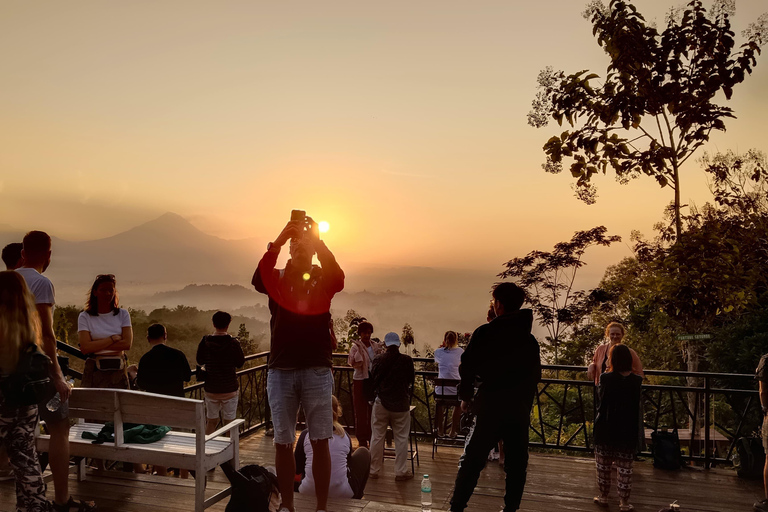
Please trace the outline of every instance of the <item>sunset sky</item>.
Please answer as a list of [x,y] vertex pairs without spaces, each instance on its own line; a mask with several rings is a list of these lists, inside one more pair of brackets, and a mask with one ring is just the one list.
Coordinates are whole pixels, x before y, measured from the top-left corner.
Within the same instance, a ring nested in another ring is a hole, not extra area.
[[[589,207],[573,197],[569,173],[550,175],[541,170],[543,142],[561,130],[554,124],[537,131],[526,122],[539,70],[548,65],[570,72],[586,69],[605,75],[606,59],[581,14],[585,0],[513,1],[195,1],[129,1],[29,2],[8,0],[0,5],[0,63],[3,79],[0,100],[0,223],[22,230],[43,229],[66,239],[81,240],[109,236],[172,210],[206,232],[226,238],[275,238],[295,207],[332,226],[325,238],[339,258],[352,263],[496,268],[506,260],[569,238],[574,231],[603,224],[628,242],[594,257],[599,263],[629,255],[629,233],[635,228],[648,234],[673,193],[644,178],[620,187],[611,176],[598,177],[599,202]],[[754,74],[736,89],[730,105],[739,119],[726,121],[728,132],[715,134],[707,150],[768,150],[764,128],[768,115],[768,55],[761,56]],[[683,172],[683,200],[701,203],[708,199],[704,176],[696,162],[690,161]],[[768,8],[765,0],[738,0],[734,27],[737,35]],[[679,1],[635,0],[640,11],[663,27],[663,13]]]

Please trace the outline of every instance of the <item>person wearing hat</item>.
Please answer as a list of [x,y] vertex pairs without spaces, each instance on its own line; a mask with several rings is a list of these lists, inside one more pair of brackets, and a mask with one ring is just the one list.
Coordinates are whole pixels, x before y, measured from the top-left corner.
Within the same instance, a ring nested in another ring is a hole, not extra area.
[[410,356],[400,353],[399,348],[401,343],[398,334],[390,331],[383,340],[387,350],[375,358],[371,371],[372,387],[375,398],[372,413],[371,467],[369,478],[374,479],[378,478],[383,464],[384,443],[387,426],[391,424],[395,445],[395,481],[401,481],[412,479],[414,474],[407,469],[407,460],[408,438],[410,430],[410,404],[411,390],[415,380],[415,373],[413,361]]

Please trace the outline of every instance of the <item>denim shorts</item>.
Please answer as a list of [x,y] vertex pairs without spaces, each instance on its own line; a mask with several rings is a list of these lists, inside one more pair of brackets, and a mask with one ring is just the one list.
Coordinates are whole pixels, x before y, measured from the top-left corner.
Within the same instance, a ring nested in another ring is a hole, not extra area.
[[331,438],[333,431],[332,403],[333,379],[331,368],[325,367],[314,367],[312,368],[291,370],[269,369],[267,381],[267,392],[274,430],[274,444],[289,445],[294,443],[299,405],[303,409],[311,441]]

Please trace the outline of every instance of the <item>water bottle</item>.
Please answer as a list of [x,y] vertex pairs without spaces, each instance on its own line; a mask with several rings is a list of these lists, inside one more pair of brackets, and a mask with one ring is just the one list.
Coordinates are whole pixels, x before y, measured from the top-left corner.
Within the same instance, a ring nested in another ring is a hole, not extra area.
[[[50,399],[46,405],[46,407],[50,412],[54,412],[58,410],[61,405],[61,400],[60,393],[57,391],[54,396]],[[70,378],[66,382],[69,387],[72,388],[74,384],[74,380]]]
[[421,483],[421,496],[422,512],[431,512],[432,500],[432,489],[428,474],[424,474]]

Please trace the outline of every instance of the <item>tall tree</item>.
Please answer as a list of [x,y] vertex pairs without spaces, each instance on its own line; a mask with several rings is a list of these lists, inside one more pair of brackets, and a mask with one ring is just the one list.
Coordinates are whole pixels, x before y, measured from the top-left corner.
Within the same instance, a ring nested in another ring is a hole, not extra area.
[[527,300],[536,314],[539,322],[547,331],[545,350],[552,354],[554,364],[560,363],[560,347],[566,336],[580,321],[598,298],[597,293],[573,289],[577,271],[586,264],[582,258],[588,248],[594,246],[607,246],[622,239],[617,235],[606,235],[607,230],[603,225],[586,231],[577,231],[570,241],[556,244],[553,251],[534,251],[523,257],[510,260],[505,264],[506,270],[498,275],[502,278],[511,278],[526,291]]
[[585,70],[568,75],[549,67],[540,72],[538,79],[539,90],[527,119],[533,127],[544,127],[553,118],[560,126],[565,119],[571,128],[549,139],[544,146],[547,161],[543,166],[547,172],[558,173],[562,171],[564,158],[571,160],[570,171],[576,182],[576,196],[588,203],[596,202],[596,190],[591,180],[598,172],[605,174],[612,168],[618,181],[624,183],[643,174],[654,178],[663,187],[671,187],[674,193],[674,216],[675,234],[679,238],[682,232],[680,182],[680,168],[708,140],[713,130],[725,131],[725,118],[735,118],[732,109],[716,103],[720,94],[730,100],[735,85],[742,82],[756,64],[756,58],[768,37],[768,15],[763,15],[742,34],[746,39],[737,52],[730,20],[735,10],[733,1],[717,0],[709,13],[701,0],[691,0],[684,9],[671,9],[664,31],[660,32],[643,17],[632,4],[624,0],[611,0],[608,8],[600,0],[593,0],[583,15],[591,20],[595,37],[610,59],[606,76],[600,85],[593,86],[600,76]]

